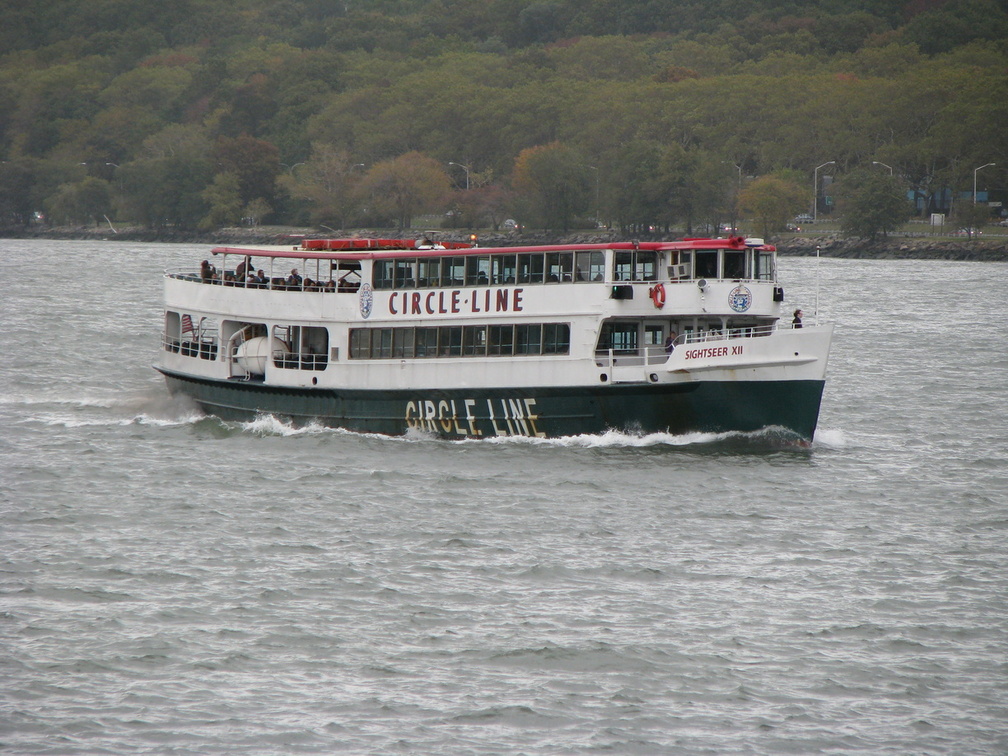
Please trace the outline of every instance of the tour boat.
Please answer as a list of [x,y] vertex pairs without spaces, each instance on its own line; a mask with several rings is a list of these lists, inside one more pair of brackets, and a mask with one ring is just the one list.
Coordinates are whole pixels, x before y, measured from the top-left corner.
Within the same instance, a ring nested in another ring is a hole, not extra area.
[[394,435],[417,431],[455,439],[507,436],[554,437],[619,431],[629,433],[750,432],[774,428],[805,442],[814,438],[833,326],[792,322],[777,278],[777,249],[759,239],[728,238],[672,241],[501,247],[407,239],[317,239],[276,247],[220,247],[189,271],[166,271],[164,327],[159,364],[170,392],[190,397],[202,410],[227,420],[248,420],[267,413],[297,425],[313,424]]

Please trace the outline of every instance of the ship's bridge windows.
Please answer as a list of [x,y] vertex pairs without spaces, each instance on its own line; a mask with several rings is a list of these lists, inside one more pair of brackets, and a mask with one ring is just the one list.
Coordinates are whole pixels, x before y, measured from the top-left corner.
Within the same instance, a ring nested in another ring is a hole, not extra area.
[[774,253],[771,251],[757,251],[754,255],[754,264],[753,279],[762,280],[770,281],[774,280]]
[[576,281],[598,282],[603,281],[605,269],[605,257],[603,251],[576,251],[575,276]]
[[695,252],[695,266],[694,273],[696,279],[718,279],[718,256],[719,254],[717,250],[699,250]]
[[747,251],[723,250],[723,279],[738,280],[746,278],[746,261]]
[[635,250],[631,251],[617,251],[614,256],[614,280],[623,281],[648,281],[655,280],[657,275],[657,253],[652,250]]

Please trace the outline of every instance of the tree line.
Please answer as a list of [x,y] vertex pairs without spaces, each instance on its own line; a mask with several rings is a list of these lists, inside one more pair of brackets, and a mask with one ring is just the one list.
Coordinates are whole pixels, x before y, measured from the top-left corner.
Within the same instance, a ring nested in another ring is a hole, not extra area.
[[240,11],[218,0],[152,5],[112,0],[69,1],[58,6],[39,2],[0,13],[0,220],[0,224],[133,222],[156,228],[210,229],[239,224],[313,224],[321,228],[407,227],[417,215],[437,214],[449,226],[498,228],[509,217],[526,226],[559,229],[608,225],[630,230],[717,229],[744,216],[768,233],[800,212],[872,217],[884,206],[886,219],[850,233],[885,233],[896,217],[949,209],[974,225],[971,189],[1005,193],[1008,157],[1001,132],[1008,117],[1008,5],[994,0],[954,0],[907,15],[903,3],[835,2],[559,2],[428,0],[358,3],[249,0]]

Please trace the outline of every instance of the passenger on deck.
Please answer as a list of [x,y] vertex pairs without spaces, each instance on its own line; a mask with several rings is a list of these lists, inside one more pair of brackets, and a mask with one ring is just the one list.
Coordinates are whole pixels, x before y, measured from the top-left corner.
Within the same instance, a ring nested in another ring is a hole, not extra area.
[[794,312],[794,317],[792,323],[793,328],[802,328],[802,319],[803,311],[800,309],[796,309]]
[[297,267],[291,270],[291,274],[287,277],[286,282],[289,287],[296,288],[300,288],[302,283],[302,278],[298,272]]
[[664,347],[666,354],[670,354],[674,351],[675,347],[675,341],[678,334],[674,331],[670,331],[665,341]]
[[240,262],[236,268],[235,275],[237,280],[244,281],[249,273],[251,273],[253,269],[251,262],[251,257],[246,256],[242,262]]
[[216,269],[210,264],[208,260],[203,260],[201,264],[200,273],[200,277],[204,282],[208,282],[213,279],[216,274]]

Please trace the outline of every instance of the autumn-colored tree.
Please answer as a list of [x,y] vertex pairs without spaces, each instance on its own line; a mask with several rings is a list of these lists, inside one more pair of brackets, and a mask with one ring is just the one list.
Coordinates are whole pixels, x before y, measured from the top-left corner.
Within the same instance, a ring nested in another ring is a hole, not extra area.
[[765,175],[754,180],[740,192],[739,199],[740,210],[743,215],[752,219],[762,230],[762,236],[769,237],[771,231],[783,229],[787,221],[807,205],[808,197],[804,189],[796,182],[774,175]]
[[358,196],[370,205],[370,212],[394,219],[400,229],[408,228],[414,215],[425,212],[434,212],[442,208],[449,194],[450,188],[449,178],[440,163],[421,153],[414,151],[390,160],[379,162],[368,171],[359,185]]

